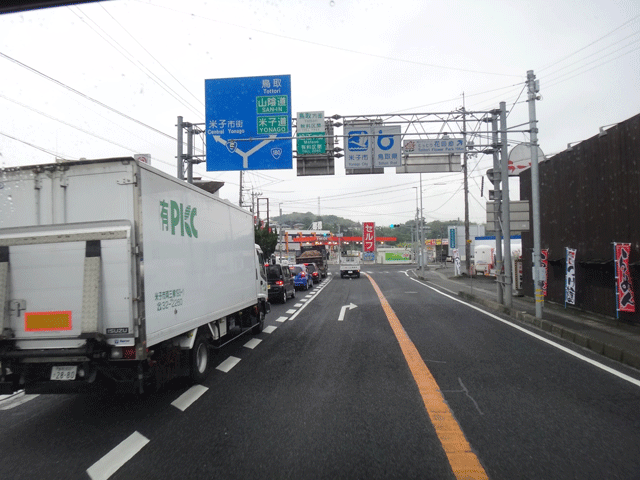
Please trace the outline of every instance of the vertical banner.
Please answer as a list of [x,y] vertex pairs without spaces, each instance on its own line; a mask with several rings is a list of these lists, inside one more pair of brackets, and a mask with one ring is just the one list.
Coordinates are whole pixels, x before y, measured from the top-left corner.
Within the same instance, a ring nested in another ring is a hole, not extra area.
[[457,248],[452,250],[452,254],[454,261],[454,271],[456,276],[460,276],[461,274],[461,264],[459,252],[459,248],[458,250]]
[[631,278],[630,276],[629,267],[630,243],[614,243],[615,259],[615,265],[617,305],[617,311],[630,312],[635,312],[635,304]]
[[542,280],[542,286],[543,296],[545,297],[547,296],[548,278],[548,255],[549,249],[541,249],[541,265],[544,270],[544,276]]
[[576,287],[575,271],[576,253],[576,249],[566,248],[566,273],[565,296],[565,308],[567,303],[570,304],[575,305]]
[[371,252],[375,252],[375,222],[363,222],[363,251],[366,253]]

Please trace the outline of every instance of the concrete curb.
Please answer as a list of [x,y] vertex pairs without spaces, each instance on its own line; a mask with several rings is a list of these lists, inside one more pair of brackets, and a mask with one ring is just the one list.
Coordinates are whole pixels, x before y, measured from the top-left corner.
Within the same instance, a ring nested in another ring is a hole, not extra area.
[[513,318],[515,320],[532,326],[538,328],[551,334],[611,359],[640,370],[640,355],[625,350],[619,347],[613,346],[589,337],[570,329],[555,324],[547,320],[541,319],[537,319],[534,315],[509,308],[494,301],[476,296],[460,290],[457,294],[462,298],[470,302],[476,303],[496,312],[502,313]]

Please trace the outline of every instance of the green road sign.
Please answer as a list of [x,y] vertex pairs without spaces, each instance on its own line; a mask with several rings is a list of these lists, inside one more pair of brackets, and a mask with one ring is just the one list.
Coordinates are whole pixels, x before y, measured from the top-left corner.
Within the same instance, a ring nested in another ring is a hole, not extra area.
[[[297,144],[297,155],[311,155],[326,154],[326,142],[324,136],[326,132],[319,132],[315,133],[298,133]],[[303,137],[319,137],[317,138],[301,138]]]

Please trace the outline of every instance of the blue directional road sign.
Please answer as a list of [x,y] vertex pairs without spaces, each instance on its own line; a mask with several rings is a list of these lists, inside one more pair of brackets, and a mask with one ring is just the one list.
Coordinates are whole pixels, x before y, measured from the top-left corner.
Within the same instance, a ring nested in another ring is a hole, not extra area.
[[207,171],[279,169],[292,169],[291,90],[290,75],[273,75],[271,76],[249,77],[205,80],[206,142]]
[[345,152],[345,168],[350,169],[372,168],[373,152],[373,142],[374,142],[370,128],[356,126],[349,128],[345,128],[345,132],[347,136]]
[[375,126],[373,130],[376,140],[374,152],[374,167],[398,167],[402,165],[401,142],[401,126]]

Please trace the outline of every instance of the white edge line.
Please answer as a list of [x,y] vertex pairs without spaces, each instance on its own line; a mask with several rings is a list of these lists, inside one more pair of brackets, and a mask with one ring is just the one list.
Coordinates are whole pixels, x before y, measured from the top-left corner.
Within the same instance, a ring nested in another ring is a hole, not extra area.
[[201,385],[193,385],[193,386],[170,404],[182,411],[184,411],[193,403],[203,394],[209,389]]
[[[289,319],[290,321],[295,319],[299,313],[303,310],[316,298],[317,298],[317,295],[310,299],[310,300],[297,310],[297,312],[292,315]],[[325,286],[329,284],[331,280],[330,279],[316,292],[320,293],[318,292],[326,287]]]
[[148,443],[148,439],[136,431],[89,468],[87,471],[92,480],[106,480],[112,475]]
[[409,277],[412,280],[440,294],[464,305],[465,305],[507,325],[523,332],[554,347],[590,364],[602,370],[618,377],[630,383],[640,387],[640,381],[632,377],[585,356],[520,326],[505,320],[495,315],[469,303],[444,293],[433,287],[425,284],[416,279]]

